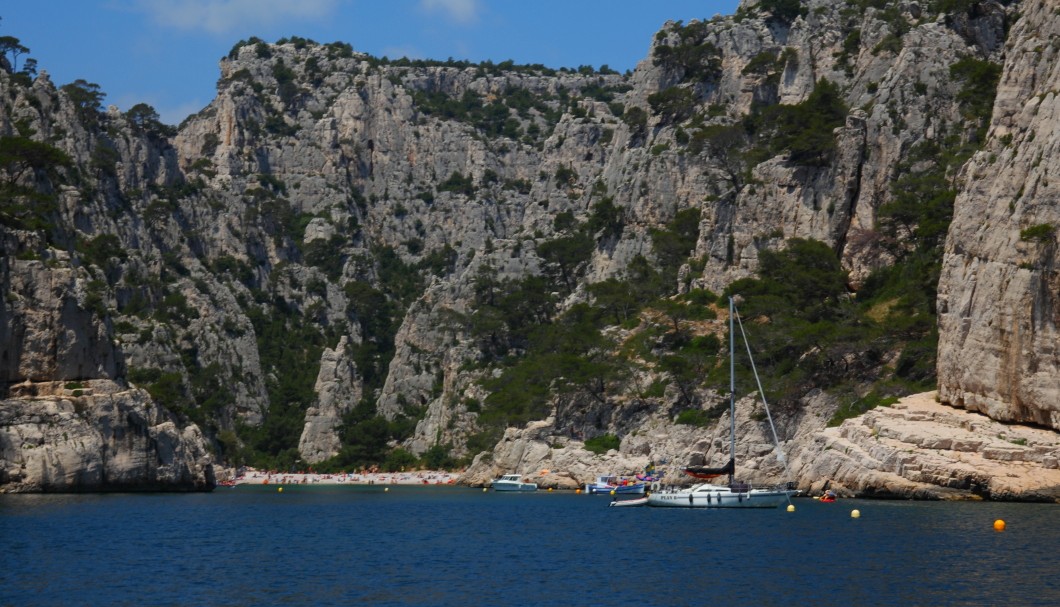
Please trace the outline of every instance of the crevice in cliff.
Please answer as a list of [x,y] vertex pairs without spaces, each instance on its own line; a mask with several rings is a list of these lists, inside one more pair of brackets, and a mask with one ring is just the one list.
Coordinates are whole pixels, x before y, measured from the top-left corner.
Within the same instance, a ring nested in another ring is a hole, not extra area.
[[867,137],[864,121],[859,123],[859,135],[857,160],[851,185],[845,192],[846,198],[843,218],[834,231],[837,235],[835,249],[841,261],[844,256],[849,235],[851,223],[856,212],[861,193],[864,166],[866,161]]

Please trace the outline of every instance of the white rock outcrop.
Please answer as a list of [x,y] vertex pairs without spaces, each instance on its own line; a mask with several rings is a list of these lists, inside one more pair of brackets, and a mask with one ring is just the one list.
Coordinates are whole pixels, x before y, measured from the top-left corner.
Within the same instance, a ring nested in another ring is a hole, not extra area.
[[197,426],[178,427],[171,416],[142,390],[127,388],[108,380],[90,380],[76,383],[41,382],[16,385],[13,390],[15,398],[0,400],[0,492],[194,491],[209,491],[215,484],[212,453]]
[[1060,259],[1057,254],[1060,231],[1060,183],[1056,178],[1060,142],[1060,51],[1055,43],[1060,35],[1055,3],[1021,3],[1021,15],[1011,31],[991,123],[988,146],[966,166],[963,188],[956,201],[938,288],[939,331],[938,370],[939,394],[942,402],[982,413],[1001,421],[1038,424],[1060,431]]

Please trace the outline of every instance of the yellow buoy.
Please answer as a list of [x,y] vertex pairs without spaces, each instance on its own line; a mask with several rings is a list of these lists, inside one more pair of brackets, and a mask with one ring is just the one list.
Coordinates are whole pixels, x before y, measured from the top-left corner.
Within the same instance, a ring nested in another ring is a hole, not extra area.
[[483,492],[487,492],[488,488],[487,490],[487,487],[483,487]]
[[278,492],[283,492],[283,487],[281,486],[282,487],[278,487]]
[[389,487],[385,487],[387,488],[384,488],[384,492],[389,492]]
[[860,511],[856,509],[853,509],[851,513],[851,517],[854,518],[860,518]]
[[551,487],[547,489],[549,490],[547,491],[552,492],[553,490],[553,488]]
[[787,512],[794,512],[795,510],[795,506],[791,504],[790,503],[787,507]]
[[615,490],[612,489],[610,492],[610,495],[615,495]]
[[994,520],[993,528],[997,531],[1002,531],[1005,529],[1006,525],[1005,521],[1001,519]]

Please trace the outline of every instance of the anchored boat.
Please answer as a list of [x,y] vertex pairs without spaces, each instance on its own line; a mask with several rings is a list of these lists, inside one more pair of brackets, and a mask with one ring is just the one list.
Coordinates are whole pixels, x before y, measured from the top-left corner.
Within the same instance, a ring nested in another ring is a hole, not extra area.
[[644,495],[646,488],[646,483],[642,481],[632,482],[622,480],[614,475],[599,475],[595,483],[587,483],[584,490],[588,494],[603,494],[607,495],[616,494],[622,494],[627,495],[631,494],[640,495]]
[[491,484],[494,491],[535,491],[539,488],[536,483],[526,482],[521,480],[521,475],[517,474],[506,474],[495,480]]
[[[686,467],[685,472],[693,477],[707,480],[728,475],[728,484],[717,484],[710,482],[699,483],[684,489],[653,491],[647,497],[647,506],[690,508],[774,508],[789,501],[790,497],[799,493],[790,484],[765,488],[752,486],[748,483],[734,481],[735,465],[735,322],[738,317],[733,297],[729,297],[730,375],[730,460],[726,465],[713,468],[700,466]],[[779,446],[772,420],[752,359],[751,365],[773,434],[774,442]],[[740,327],[749,357],[750,351],[741,322]]]
[[648,497],[642,497],[620,500],[616,497],[610,502],[609,507],[638,507],[647,505]]

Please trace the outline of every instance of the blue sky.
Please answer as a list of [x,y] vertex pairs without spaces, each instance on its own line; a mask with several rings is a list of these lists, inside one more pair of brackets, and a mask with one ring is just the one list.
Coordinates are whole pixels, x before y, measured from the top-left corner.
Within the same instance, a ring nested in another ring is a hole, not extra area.
[[0,10],[0,36],[15,36],[58,87],[80,78],[99,85],[107,95],[106,102],[124,110],[140,102],[151,104],[167,123],[175,124],[208,104],[214,97],[220,59],[240,40],[255,36],[269,42],[294,35],[324,43],[340,41],[375,56],[505,61],[543,64],[552,68],[606,65],[623,72],[645,58],[652,37],[667,20],[691,21],[734,12],[739,0],[46,0],[34,1],[6,1]]

